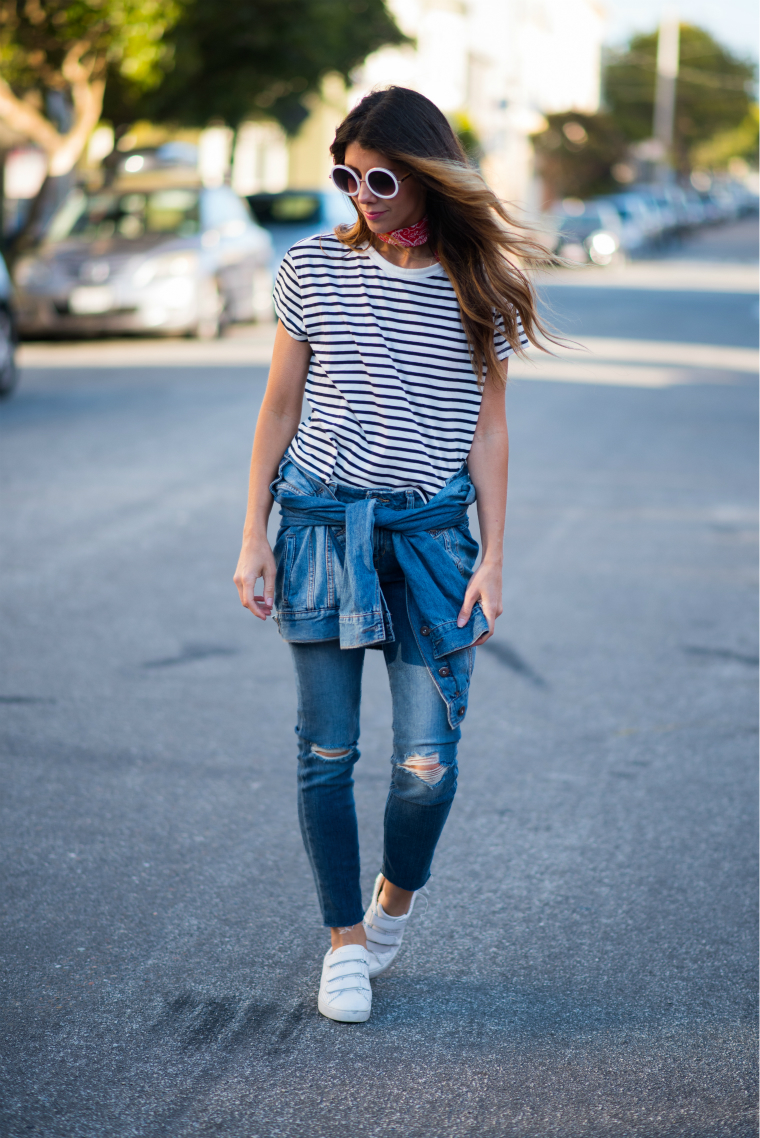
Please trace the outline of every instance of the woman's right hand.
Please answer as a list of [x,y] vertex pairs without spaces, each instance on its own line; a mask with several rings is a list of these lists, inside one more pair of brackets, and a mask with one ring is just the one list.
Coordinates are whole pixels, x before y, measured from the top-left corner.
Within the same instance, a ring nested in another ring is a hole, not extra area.
[[[265,620],[272,613],[276,567],[274,556],[266,537],[258,539],[244,540],[234,578],[234,582],[237,587],[242,605],[260,619]],[[255,584],[259,578],[263,578],[263,595],[254,596]]]
[[[273,503],[270,487],[276,477],[281,460],[298,429],[311,353],[309,342],[293,339],[280,321],[277,326],[268,382],[257,423],[251,460],[248,501],[242,548],[234,578],[243,606],[263,621],[272,614],[276,568],[274,556],[267,540],[267,524]],[[260,578],[264,578],[263,596],[254,596],[255,583]]]

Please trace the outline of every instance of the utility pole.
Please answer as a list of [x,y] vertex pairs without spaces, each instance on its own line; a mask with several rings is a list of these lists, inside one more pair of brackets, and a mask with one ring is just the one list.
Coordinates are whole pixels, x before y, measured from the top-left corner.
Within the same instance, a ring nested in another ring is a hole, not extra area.
[[679,68],[679,21],[677,11],[671,8],[664,12],[659,26],[657,57],[657,69],[654,112],[653,135],[660,145],[661,155],[659,165],[660,178],[664,181],[670,176],[671,164],[670,157],[673,145],[677,79]]

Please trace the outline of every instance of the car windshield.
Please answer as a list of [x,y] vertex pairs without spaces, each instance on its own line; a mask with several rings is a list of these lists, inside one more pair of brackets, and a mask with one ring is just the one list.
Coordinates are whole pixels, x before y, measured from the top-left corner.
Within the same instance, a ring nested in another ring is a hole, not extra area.
[[199,192],[193,189],[168,188],[146,192],[123,192],[105,191],[90,195],[78,190],[69,197],[53,218],[46,235],[48,242],[58,242],[74,236],[88,240],[105,239],[116,236],[128,239],[137,239],[146,234],[160,234],[190,236],[199,233]]

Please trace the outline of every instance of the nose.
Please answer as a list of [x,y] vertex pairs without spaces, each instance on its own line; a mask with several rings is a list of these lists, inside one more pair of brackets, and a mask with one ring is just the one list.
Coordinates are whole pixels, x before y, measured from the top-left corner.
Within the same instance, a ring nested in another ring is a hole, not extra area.
[[367,185],[366,180],[361,180],[359,191],[357,197],[360,204],[370,204],[374,203],[378,200],[372,193]]

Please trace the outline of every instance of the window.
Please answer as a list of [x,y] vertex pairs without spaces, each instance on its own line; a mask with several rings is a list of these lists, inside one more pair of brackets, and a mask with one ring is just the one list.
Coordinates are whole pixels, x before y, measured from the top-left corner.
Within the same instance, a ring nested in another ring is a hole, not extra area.
[[47,235],[49,241],[58,242],[70,237],[80,237],[86,240],[106,239],[112,237],[136,239],[147,233],[163,233],[180,236],[191,236],[199,231],[198,191],[192,189],[168,188],[146,192],[117,193],[110,191],[87,195],[79,190],[70,195],[52,219]]

